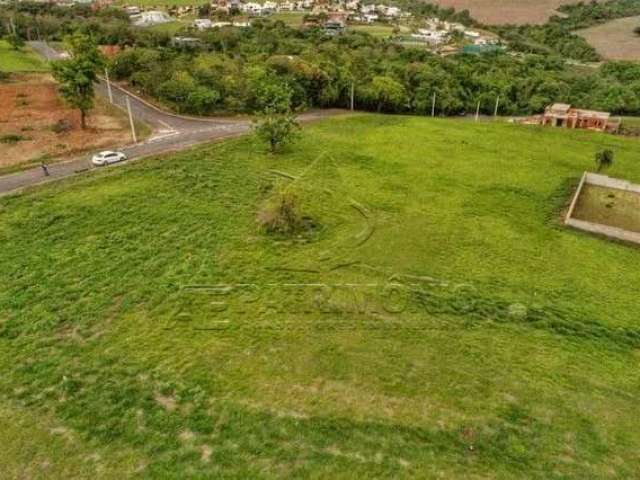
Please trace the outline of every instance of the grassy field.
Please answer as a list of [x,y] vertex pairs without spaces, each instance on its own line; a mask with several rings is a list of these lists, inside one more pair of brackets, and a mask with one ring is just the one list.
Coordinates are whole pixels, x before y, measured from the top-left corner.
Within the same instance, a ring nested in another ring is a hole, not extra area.
[[[592,167],[594,152],[606,147],[617,153],[610,175],[640,182],[637,140],[579,131],[393,116],[364,115],[328,120],[305,129],[300,142],[276,158],[250,137],[81,176],[0,201],[0,442],[10,447],[0,455],[0,470],[15,478],[272,478],[276,477],[347,478],[635,478],[640,470],[637,418],[640,332],[636,284],[640,281],[640,251],[563,228],[560,215],[583,171]],[[255,216],[278,183],[293,189],[316,228],[291,240],[267,235],[258,230]]]
[[184,19],[180,20],[177,20],[161,24],[151,26],[139,27],[139,28],[147,30],[159,32],[163,32],[167,33],[171,35],[175,35],[182,30],[192,26],[193,22],[193,19]]
[[611,60],[628,60],[635,61],[640,60],[640,36],[634,33],[634,29],[640,26],[640,17],[628,17],[616,20],[578,32],[582,36],[597,49],[598,52],[605,58]]
[[277,12],[269,17],[271,20],[276,21],[278,20],[283,22],[287,25],[294,28],[302,26],[302,21],[305,13],[301,12]]
[[[364,32],[376,37],[383,38],[389,37],[393,35],[393,26],[385,24],[372,24],[370,25],[355,25],[347,27],[350,30]],[[409,29],[403,26],[401,28],[401,33],[408,33]]]
[[593,185],[585,185],[577,202],[575,211],[573,216],[578,219],[598,223],[640,233],[640,194],[632,192]]
[[40,72],[47,71],[48,67],[41,57],[26,46],[16,51],[4,40],[0,40],[0,71],[9,72]]

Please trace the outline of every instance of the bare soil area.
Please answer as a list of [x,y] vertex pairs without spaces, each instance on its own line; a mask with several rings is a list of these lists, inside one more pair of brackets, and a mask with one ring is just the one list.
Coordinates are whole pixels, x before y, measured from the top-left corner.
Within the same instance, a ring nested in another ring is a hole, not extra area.
[[576,205],[573,218],[615,227],[634,232],[640,232],[640,194],[628,191],[593,185],[585,185]]
[[[67,106],[57,94],[56,84],[49,75],[44,74],[16,75],[9,82],[0,83],[0,171],[44,161],[50,162],[67,159],[71,156],[85,151],[122,145],[131,143],[128,121],[123,112],[97,99],[95,108],[90,114],[88,120],[88,129],[84,131],[80,128],[80,115],[78,111]],[[55,124],[67,126],[56,133]]]
[[578,32],[583,37],[605,58],[611,60],[628,60],[633,61],[640,60],[640,36],[634,33],[634,29],[640,26],[640,16],[619,19]]
[[565,4],[576,3],[576,0],[435,0],[436,3],[446,7],[452,7],[458,10],[469,10],[474,18],[486,24],[544,24],[552,15],[557,14],[556,9]]

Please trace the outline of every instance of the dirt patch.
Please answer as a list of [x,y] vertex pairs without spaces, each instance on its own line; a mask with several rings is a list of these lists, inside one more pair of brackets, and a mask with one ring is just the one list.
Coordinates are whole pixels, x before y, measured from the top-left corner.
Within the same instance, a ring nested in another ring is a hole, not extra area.
[[640,233],[640,193],[587,184],[583,188],[572,217],[577,219],[609,226]]
[[203,445],[201,448],[201,458],[202,462],[207,463],[209,463],[211,458],[212,452],[213,454],[212,448],[207,445]]
[[162,406],[166,410],[169,412],[175,411],[177,407],[177,402],[176,397],[163,395],[158,393],[155,397],[156,402]]
[[558,13],[556,9],[565,4],[577,3],[575,0],[436,0],[433,2],[445,7],[452,7],[459,11],[462,10],[469,10],[473,18],[487,24],[543,24],[553,15]]
[[611,60],[640,60],[640,36],[634,33],[634,29],[640,26],[640,16],[619,19],[578,32],[585,39],[605,58]]
[[[20,136],[18,141],[7,143],[0,143],[0,169],[37,162],[44,159],[48,162],[67,159],[71,155],[101,148],[120,146],[131,142],[128,122],[124,113],[98,99],[96,106],[88,118],[89,129],[81,131],[79,112],[68,107],[58,96],[55,83],[48,74],[14,75],[10,82],[0,83],[0,139],[4,136]],[[57,124],[67,126],[56,133],[53,126]]]

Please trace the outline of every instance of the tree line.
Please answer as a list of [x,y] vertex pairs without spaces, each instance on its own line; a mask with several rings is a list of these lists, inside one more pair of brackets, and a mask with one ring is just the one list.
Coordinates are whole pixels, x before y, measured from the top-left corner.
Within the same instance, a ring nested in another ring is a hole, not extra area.
[[[116,9],[106,9],[94,12],[85,7],[67,7],[22,2],[10,7],[0,8],[0,26],[10,14],[16,31],[25,38],[33,34],[57,41],[72,32],[85,33],[101,44],[116,44],[125,47],[108,65],[113,78],[127,81],[179,112],[197,114],[262,111],[265,100],[284,84],[290,93],[292,109],[315,107],[348,107],[352,104],[359,110],[423,114],[454,115],[475,112],[479,104],[481,113],[492,114],[499,98],[499,114],[523,115],[541,112],[548,103],[562,102],[629,115],[640,115],[640,66],[627,62],[610,62],[597,69],[577,68],[566,63],[562,55],[550,49],[535,53],[438,56],[423,49],[399,45],[393,41],[354,31],[328,38],[321,28],[293,29],[278,21],[257,18],[249,28],[218,28],[202,32],[189,31],[188,35],[198,38],[199,44],[186,47],[174,44],[169,34],[131,27],[123,11]],[[472,22],[467,13],[438,12],[452,20]],[[576,13],[591,7],[572,7]],[[429,6],[418,7],[431,16]]]

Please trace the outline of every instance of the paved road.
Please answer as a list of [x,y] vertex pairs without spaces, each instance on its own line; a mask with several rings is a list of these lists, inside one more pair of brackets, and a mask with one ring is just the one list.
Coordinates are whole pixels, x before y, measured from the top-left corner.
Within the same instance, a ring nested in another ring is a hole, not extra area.
[[[250,131],[250,121],[245,119],[223,118],[195,118],[176,115],[163,111],[125,90],[112,84],[112,94],[114,104],[126,110],[126,100],[128,96],[134,118],[150,125],[153,129],[153,133],[147,141],[117,148],[128,156],[129,161],[160,153],[182,150],[197,144],[246,134]],[[89,161],[88,154],[48,166],[49,176],[45,176],[43,169],[39,167],[0,177],[0,196],[10,194],[33,185],[66,177],[95,168]],[[44,42],[29,42],[29,46],[49,60],[54,61],[64,57]],[[299,121],[306,122],[343,112],[334,110],[305,113],[299,117]],[[106,82],[101,79],[96,89],[97,94],[108,98]]]

